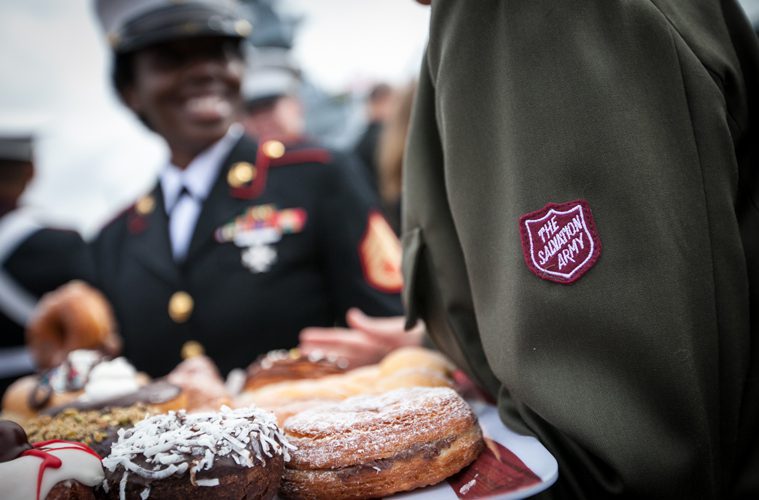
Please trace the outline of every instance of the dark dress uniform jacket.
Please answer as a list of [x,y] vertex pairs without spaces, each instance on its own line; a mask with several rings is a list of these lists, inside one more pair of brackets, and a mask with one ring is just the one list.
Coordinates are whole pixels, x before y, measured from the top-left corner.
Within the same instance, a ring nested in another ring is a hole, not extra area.
[[[24,294],[24,300],[36,302],[43,294],[52,291],[70,281],[76,279],[92,282],[94,278],[94,270],[86,245],[79,234],[74,231],[41,227],[26,235],[0,264],[2,273],[11,282],[15,292]],[[24,332],[26,325],[18,322],[19,314],[0,309],[0,349],[19,347],[25,345]],[[13,378],[0,379],[0,393],[4,390]]]
[[[173,258],[160,186],[106,226],[93,244],[99,286],[112,303],[125,344],[124,354],[138,368],[156,376],[164,375],[178,364],[183,344],[191,340],[199,342],[224,373],[235,367],[242,368],[270,349],[296,347],[299,332],[303,327],[342,324],[348,307],[358,307],[375,316],[401,315],[399,287],[385,288],[366,278],[360,251],[369,231],[367,222],[376,206],[364,180],[340,156],[304,143],[288,147],[283,157],[271,158],[244,136],[227,157],[199,216],[184,263],[177,264]],[[245,249],[223,236],[248,222],[262,226],[273,221],[266,216],[287,210],[300,216],[303,224],[287,228],[279,240],[261,247],[264,262],[258,273],[242,262]],[[229,184],[241,162],[253,169],[252,182]],[[183,304],[179,318],[175,309],[177,291],[190,295],[192,305]],[[265,258],[273,250],[276,255],[272,261]]]
[[[516,2],[437,0],[432,3],[431,32],[413,117],[405,169],[404,273],[410,317],[423,316],[436,343],[497,396],[503,420],[513,428],[536,435],[559,460],[559,480],[547,495],[565,498],[759,498],[759,201],[757,44],[750,27],[734,1],[649,0],[533,0]],[[550,280],[529,268],[521,219],[551,203],[580,205],[582,199],[590,209],[601,251],[595,263],[570,285]]]

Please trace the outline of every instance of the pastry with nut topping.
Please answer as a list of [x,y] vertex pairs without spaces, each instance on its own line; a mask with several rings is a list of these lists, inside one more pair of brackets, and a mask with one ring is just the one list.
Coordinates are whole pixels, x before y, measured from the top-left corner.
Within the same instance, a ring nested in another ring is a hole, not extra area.
[[99,410],[82,411],[72,408],[68,408],[53,416],[49,415],[42,415],[34,418],[24,423],[24,428],[32,442],[59,439],[82,442],[90,447],[101,456],[105,456],[110,453],[111,445],[117,438],[119,429],[131,427],[145,418],[160,413],[158,408],[140,403],[126,408],[114,408]]

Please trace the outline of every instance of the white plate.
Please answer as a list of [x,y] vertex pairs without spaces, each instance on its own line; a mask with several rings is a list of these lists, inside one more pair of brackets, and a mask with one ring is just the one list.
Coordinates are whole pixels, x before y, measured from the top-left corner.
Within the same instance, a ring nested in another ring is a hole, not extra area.
[[[507,500],[524,498],[538,493],[546,489],[554,483],[558,476],[558,465],[556,460],[540,442],[534,437],[516,434],[505,426],[500,419],[497,408],[490,404],[477,400],[468,400],[478,418],[485,437],[495,441],[512,452],[540,479],[539,483],[509,491],[491,495],[481,496],[468,496],[457,491],[446,481],[433,486],[406,493],[395,495],[389,498],[396,500],[457,500],[461,498],[478,498],[492,500]],[[469,467],[477,467],[475,463]]]

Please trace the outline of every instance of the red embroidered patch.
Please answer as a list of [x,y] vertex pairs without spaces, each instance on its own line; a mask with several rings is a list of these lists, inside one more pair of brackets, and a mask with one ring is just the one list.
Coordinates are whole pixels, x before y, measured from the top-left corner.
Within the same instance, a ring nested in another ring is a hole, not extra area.
[[541,209],[521,216],[519,224],[523,253],[527,267],[536,275],[542,279],[564,284],[572,284],[589,271],[600,257],[601,245],[589,205],[584,199],[558,204],[550,203]]
[[399,240],[383,216],[375,210],[369,214],[366,231],[359,245],[359,253],[365,278],[369,285],[385,293],[400,293],[402,286],[401,260],[402,252]]

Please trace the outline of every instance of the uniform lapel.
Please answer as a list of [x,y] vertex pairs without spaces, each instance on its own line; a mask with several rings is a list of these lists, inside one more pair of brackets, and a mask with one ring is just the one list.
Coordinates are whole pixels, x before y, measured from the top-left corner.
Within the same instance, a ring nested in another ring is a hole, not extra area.
[[148,214],[140,216],[135,214],[130,214],[129,217],[144,217],[143,229],[130,237],[132,251],[136,259],[160,278],[170,283],[177,283],[179,279],[179,273],[173,258],[169,239],[168,218],[165,211],[162,191],[159,183],[151,194],[154,202],[152,211]]
[[257,146],[248,136],[243,136],[224,161],[212,189],[204,203],[195,228],[187,254],[186,262],[193,260],[205,248],[213,242],[215,229],[228,222],[242,210],[244,204],[230,195],[230,187],[227,182],[227,177],[231,166],[240,161],[254,162],[257,154]]

